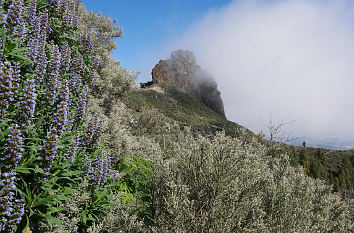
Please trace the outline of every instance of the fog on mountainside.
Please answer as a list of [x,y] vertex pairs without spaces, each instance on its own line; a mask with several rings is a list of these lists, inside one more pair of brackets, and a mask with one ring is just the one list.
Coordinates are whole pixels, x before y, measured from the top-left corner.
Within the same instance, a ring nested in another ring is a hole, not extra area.
[[170,46],[170,50],[179,48],[190,49],[196,56],[198,63],[214,77],[221,92],[225,107],[225,112],[228,119],[239,123],[257,133],[262,130],[266,134],[270,116],[276,121],[283,122],[295,120],[285,130],[292,132],[294,137],[303,137],[310,146],[320,146],[336,149],[347,149],[354,148],[354,109],[353,105],[354,93],[352,89],[354,85],[354,26],[354,17],[352,13],[354,9],[354,3],[348,0],[336,1],[294,1],[290,0],[282,1],[242,1],[235,1],[223,8],[209,12],[201,21],[194,24],[179,38]]

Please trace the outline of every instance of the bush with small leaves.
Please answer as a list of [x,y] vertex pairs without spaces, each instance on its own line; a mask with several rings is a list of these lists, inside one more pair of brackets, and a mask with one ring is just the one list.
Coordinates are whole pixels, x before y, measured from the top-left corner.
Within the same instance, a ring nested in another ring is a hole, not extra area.
[[234,139],[221,134],[216,135],[212,141],[208,139],[200,137],[196,139],[189,134],[180,137],[179,141],[175,140],[173,158],[155,162],[157,169],[153,179],[152,194],[152,208],[153,218],[160,232],[350,232],[353,228],[350,209],[337,194],[333,194],[330,188],[320,181],[305,176],[301,169],[292,167],[287,156],[279,158],[274,158],[267,156],[265,148],[255,142],[244,146],[238,139]]

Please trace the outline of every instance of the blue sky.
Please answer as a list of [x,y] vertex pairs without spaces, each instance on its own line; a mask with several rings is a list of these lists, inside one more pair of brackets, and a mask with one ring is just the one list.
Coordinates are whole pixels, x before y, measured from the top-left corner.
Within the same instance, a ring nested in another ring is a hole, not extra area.
[[114,0],[82,0],[88,10],[102,13],[118,19],[118,25],[123,26],[124,34],[124,38],[116,40],[119,47],[115,52],[113,57],[121,61],[121,65],[125,68],[139,70],[143,70],[146,76],[146,70],[152,67],[143,67],[147,64],[143,59],[156,59],[156,61],[150,61],[149,64],[157,63],[159,58],[153,55],[154,51],[159,50],[166,43],[170,40],[183,34],[186,28],[193,23],[202,19],[204,15],[213,9],[217,9],[226,5],[232,1],[230,0],[138,0],[120,1]]

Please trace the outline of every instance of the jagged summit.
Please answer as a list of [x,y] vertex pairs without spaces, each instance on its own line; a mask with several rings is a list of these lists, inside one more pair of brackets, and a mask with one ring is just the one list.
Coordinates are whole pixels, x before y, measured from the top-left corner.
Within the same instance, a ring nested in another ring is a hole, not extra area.
[[143,87],[153,84],[162,83],[166,83],[185,91],[197,98],[213,110],[225,117],[224,107],[220,92],[217,88],[217,84],[211,75],[205,71],[198,65],[192,52],[183,50],[178,50],[171,53],[171,58],[166,60],[160,60],[158,64],[156,64],[152,71],[152,81],[141,85]]

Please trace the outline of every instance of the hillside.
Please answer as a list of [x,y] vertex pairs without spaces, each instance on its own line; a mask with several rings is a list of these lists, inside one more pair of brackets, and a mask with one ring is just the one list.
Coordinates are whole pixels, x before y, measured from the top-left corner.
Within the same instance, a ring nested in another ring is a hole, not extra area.
[[244,132],[251,137],[255,135],[243,126],[228,120],[222,115],[216,112],[197,99],[186,92],[175,87],[165,83],[153,84],[152,86],[142,89],[135,89],[127,94],[122,100],[130,108],[140,112],[143,109],[154,109],[179,123],[181,127],[186,126],[190,126],[197,134],[197,132],[207,136],[210,135],[214,135],[216,132],[224,130],[226,134],[235,137],[240,137]]
[[[344,157],[322,151],[271,143],[234,122],[225,119],[222,101],[215,81],[194,62],[191,67],[186,63],[189,73],[182,67],[174,68],[173,64],[183,64],[186,52],[176,52],[171,64],[160,70],[162,74],[175,74],[176,80],[164,81],[171,76],[154,76],[154,82],[142,88],[136,88],[134,73],[121,67],[119,61],[110,57],[117,46],[115,38],[122,37],[122,28],[111,18],[87,11],[83,3],[72,0],[51,1],[45,0],[11,0],[0,2],[0,46],[0,219],[0,232],[20,233],[73,232],[105,233],[110,232],[214,232],[353,232],[352,200],[335,192],[324,181],[310,177],[305,174],[326,175],[331,168],[339,186],[338,190],[351,188],[350,165],[346,167],[334,162],[340,160],[347,164],[353,161],[350,152]],[[289,158],[286,153],[292,150],[296,156]]]
[[[138,111],[145,109],[152,109],[179,123],[181,129],[185,126],[191,127],[195,134],[200,134],[208,137],[212,136],[221,131],[225,131],[226,135],[240,139],[246,142],[250,142],[253,138],[260,141],[270,149],[269,153],[274,156],[284,153],[288,154],[292,161],[293,166],[302,166],[306,174],[312,177],[321,179],[334,186],[334,190],[343,192],[348,196],[353,196],[354,184],[354,151],[343,151],[318,148],[293,146],[274,142],[270,142],[256,135],[246,128],[234,122],[227,120],[224,114],[222,100],[216,83],[211,76],[204,72],[197,79],[195,73],[200,74],[202,69],[197,63],[192,53],[188,51],[178,50],[171,53],[171,58],[167,60],[162,60],[152,69],[152,81],[147,83],[142,83],[140,88],[135,89],[130,92],[123,98],[123,102],[131,109]],[[210,83],[214,83],[212,86],[213,91],[207,91],[203,90],[205,85],[199,85],[202,83]],[[210,95],[211,92],[218,93]],[[210,101],[205,101],[206,97]]]
[[[135,111],[141,111],[144,109],[153,109],[178,122],[181,127],[188,126],[192,128],[196,133],[200,133],[206,136],[215,135],[216,133],[224,130],[227,135],[249,141],[257,136],[246,128],[234,122],[228,120],[221,115],[217,113],[197,99],[186,92],[165,83],[154,84],[149,87],[143,88],[135,89],[128,93],[122,100],[126,106]],[[262,142],[270,148],[276,146],[277,149],[271,150],[274,156],[281,153],[287,153],[292,159],[292,163],[296,166],[301,165],[305,167],[305,172],[312,177],[324,180],[329,184],[334,184],[334,191],[346,191],[348,196],[348,190],[352,195],[354,175],[353,169],[354,165],[354,150],[348,150],[344,151],[307,147],[303,147],[274,143],[265,140]]]

